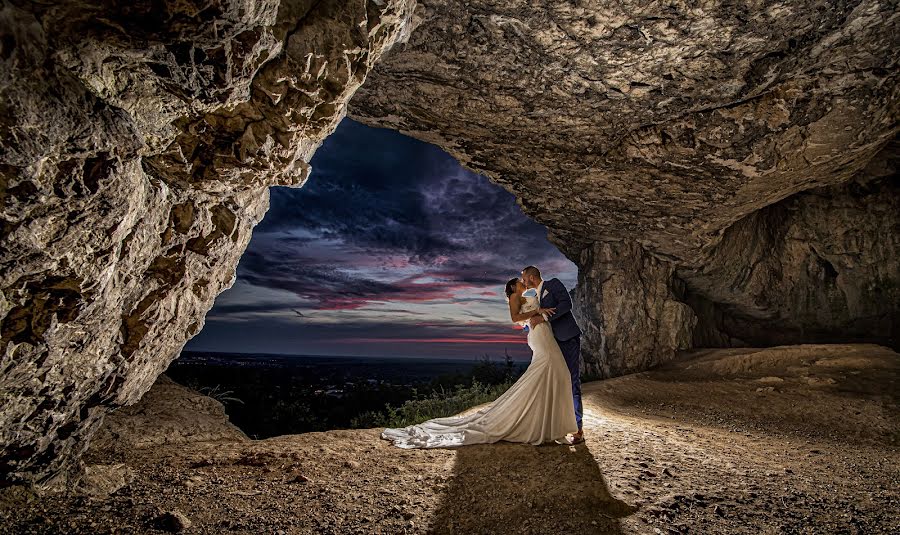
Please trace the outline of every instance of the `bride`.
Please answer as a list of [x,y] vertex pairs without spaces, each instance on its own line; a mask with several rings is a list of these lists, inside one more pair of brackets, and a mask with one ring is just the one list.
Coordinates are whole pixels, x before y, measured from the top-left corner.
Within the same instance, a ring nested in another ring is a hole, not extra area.
[[[386,428],[380,436],[403,448],[444,448],[464,445],[496,442],[501,440],[539,445],[545,442],[565,439],[566,435],[577,431],[569,371],[548,322],[541,322],[529,331],[527,341],[533,353],[531,362],[522,376],[505,392],[493,402],[470,415],[439,418],[403,428]],[[506,289],[511,318],[515,322],[523,324],[537,314],[552,313],[553,309],[539,309],[537,295],[529,295],[520,279],[514,278],[507,282]]]

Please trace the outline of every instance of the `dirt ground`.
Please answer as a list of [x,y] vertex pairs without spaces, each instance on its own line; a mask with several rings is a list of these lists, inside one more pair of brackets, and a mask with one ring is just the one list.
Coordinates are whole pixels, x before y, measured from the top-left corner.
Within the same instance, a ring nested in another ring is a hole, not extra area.
[[61,495],[39,498],[19,488],[4,489],[0,498],[0,533],[151,533],[174,529],[174,512],[190,524],[183,533],[534,533],[685,534],[900,533],[900,355],[874,345],[810,345],[773,348],[694,351],[654,371],[584,384],[586,443],[578,446],[499,444],[444,450],[399,450],[379,438],[380,429],[329,431],[254,441],[243,438],[217,415],[215,404],[172,383],[157,386],[139,405],[118,411],[85,459],[100,481],[131,480],[109,496]]

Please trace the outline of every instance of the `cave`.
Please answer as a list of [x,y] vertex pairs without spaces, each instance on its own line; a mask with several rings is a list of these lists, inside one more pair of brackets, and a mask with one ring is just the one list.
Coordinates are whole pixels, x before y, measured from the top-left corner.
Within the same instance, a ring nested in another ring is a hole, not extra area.
[[875,0],[746,5],[583,1],[537,4],[494,1],[465,3],[436,0],[275,1],[265,2],[5,2],[0,13],[2,81],[0,288],[0,433],[0,480],[46,490],[70,487],[83,476],[79,459],[108,412],[137,402],[202,325],[216,296],[233,283],[238,260],[267,209],[269,186],[301,186],[309,176],[311,156],[344,116],[433,143],[515,195],[526,215],[548,228],[551,241],[580,269],[574,302],[584,330],[584,375],[600,379],[649,370],[692,348],[738,348],[844,342],[900,347],[900,196],[898,190],[898,18],[893,5]]

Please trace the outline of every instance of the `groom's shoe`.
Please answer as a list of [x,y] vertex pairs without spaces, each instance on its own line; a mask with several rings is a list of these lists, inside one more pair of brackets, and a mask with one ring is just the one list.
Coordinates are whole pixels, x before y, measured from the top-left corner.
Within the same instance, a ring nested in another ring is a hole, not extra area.
[[571,435],[571,437],[567,436],[567,437],[563,439],[559,439],[555,440],[556,443],[562,445],[574,445],[585,442],[584,436],[582,431],[580,431]]
[[574,445],[585,442],[584,435],[582,430],[577,431],[579,432],[573,434],[571,439],[570,442],[571,445]]

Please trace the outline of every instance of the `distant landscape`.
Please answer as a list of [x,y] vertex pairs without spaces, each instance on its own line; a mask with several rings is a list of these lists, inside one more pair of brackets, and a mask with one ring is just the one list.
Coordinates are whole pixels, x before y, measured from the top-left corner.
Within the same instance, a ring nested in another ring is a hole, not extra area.
[[487,401],[506,389],[527,367],[528,362],[514,361],[506,355],[486,355],[470,360],[453,359],[349,357],[200,352],[184,351],[166,372],[172,379],[222,402],[231,421],[251,437],[259,439],[279,435],[336,429],[408,424],[407,420],[418,420],[463,410],[466,406]]

